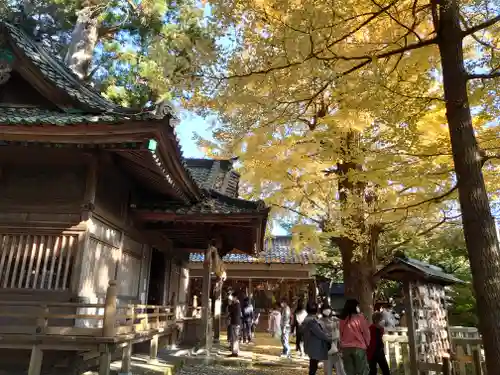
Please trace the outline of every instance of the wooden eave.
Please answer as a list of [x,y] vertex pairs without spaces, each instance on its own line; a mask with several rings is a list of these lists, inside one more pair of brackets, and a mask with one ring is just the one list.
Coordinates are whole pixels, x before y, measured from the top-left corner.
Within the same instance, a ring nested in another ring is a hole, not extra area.
[[[183,166],[181,156],[174,152],[169,152],[170,149],[177,150],[177,144],[174,135],[170,137],[167,133],[165,120],[151,120],[149,121],[126,121],[116,124],[101,124],[89,125],[85,124],[60,126],[50,125],[0,125],[0,139],[6,141],[34,143],[105,145],[136,142],[142,144],[141,150],[146,159],[141,161],[134,155],[134,151],[112,147],[110,150],[122,155],[146,169],[142,172],[154,180],[161,181],[165,179],[164,174],[168,173],[181,194],[185,197],[186,202],[200,201],[201,191],[189,177],[188,172]],[[158,142],[157,150],[150,150],[147,143],[151,140]],[[155,153],[164,166],[165,171],[153,158]],[[163,187],[159,192],[166,192]]]
[[[250,251],[244,253],[253,254],[260,253],[264,247],[264,238],[269,210],[267,207],[265,210],[253,213],[212,214],[203,214],[199,213],[191,214],[179,214],[171,212],[159,212],[151,210],[133,210],[133,216],[137,221],[147,225],[148,230],[166,231],[165,233],[176,231],[175,228],[166,229],[167,225],[176,224],[196,224],[217,225],[228,228],[236,226],[242,229],[251,230],[256,247]],[[233,250],[226,248],[226,252]],[[189,237],[189,232],[185,234]]]
[[218,223],[222,224],[229,223],[247,223],[250,228],[256,221],[260,221],[266,218],[267,214],[261,212],[254,214],[245,213],[223,214],[203,214],[199,213],[187,214],[180,214],[168,212],[158,212],[147,210],[137,210],[134,214],[138,219],[145,222],[160,223],[164,222],[209,223]]
[[446,286],[458,283],[464,283],[457,279],[455,280],[431,275],[423,272],[409,265],[402,263],[391,263],[386,266],[377,272],[374,276],[375,279],[384,279],[394,281],[418,281]]

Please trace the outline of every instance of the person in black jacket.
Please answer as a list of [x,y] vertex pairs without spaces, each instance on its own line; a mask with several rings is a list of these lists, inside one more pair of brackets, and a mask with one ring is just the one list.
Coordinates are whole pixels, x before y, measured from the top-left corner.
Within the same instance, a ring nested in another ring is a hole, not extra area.
[[232,301],[229,307],[230,334],[231,357],[237,357],[239,353],[239,341],[242,318],[241,306],[238,298],[237,293],[233,293],[231,300]]
[[243,337],[243,343],[250,343],[251,339],[251,331],[252,325],[254,318],[254,310],[252,305],[250,302],[249,297],[245,297],[243,301],[242,311]]

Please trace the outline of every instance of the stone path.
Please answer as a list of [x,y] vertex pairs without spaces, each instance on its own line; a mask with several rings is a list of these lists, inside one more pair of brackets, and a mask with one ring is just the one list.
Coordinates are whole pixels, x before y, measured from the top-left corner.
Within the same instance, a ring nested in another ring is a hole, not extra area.
[[[283,368],[274,366],[268,367],[251,368],[233,367],[229,367],[218,365],[186,365],[175,375],[283,375],[284,371]],[[307,375],[307,370],[303,368],[286,368],[286,375]]]

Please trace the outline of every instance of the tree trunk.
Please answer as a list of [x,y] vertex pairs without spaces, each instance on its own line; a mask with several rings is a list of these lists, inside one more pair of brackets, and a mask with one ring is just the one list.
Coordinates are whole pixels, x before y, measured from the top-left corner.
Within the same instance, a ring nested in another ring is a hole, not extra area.
[[[374,272],[373,263],[368,255],[371,252],[368,250],[364,244],[358,244],[347,238],[343,238],[337,242],[342,256],[342,258],[345,292],[345,298],[353,298],[359,301],[361,311],[369,318],[373,310],[373,292],[374,294],[373,277]],[[358,251],[363,254],[367,255],[359,258],[353,255]],[[358,248],[363,245],[365,248]]]
[[359,301],[361,311],[369,317],[372,311],[374,286],[373,281],[373,275],[375,271],[375,251],[377,247],[379,230],[367,224],[365,220],[364,215],[366,209],[365,202],[366,183],[362,181],[354,181],[348,177],[354,172],[362,172],[362,167],[359,161],[359,133],[350,130],[343,136],[341,147],[342,159],[337,165],[339,198],[342,209],[342,224],[345,234],[335,240],[340,250],[342,259],[345,293],[346,298],[354,298]]
[[446,106],[455,169],[458,181],[459,199],[462,213],[463,227],[473,278],[473,284],[477,301],[480,329],[482,333],[488,374],[494,374],[500,367],[500,284],[498,280],[500,273],[500,251],[495,232],[495,226],[490,207],[482,173],[482,159],[473,128],[467,93],[467,76],[463,59],[462,41],[463,35],[459,22],[459,10],[457,0],[443,0],[440,2],[438,40],[441,58]]
[[99,24],[97,18],[98,14],[94,9],[94,7],[85,7],[79,11],[77,21],[72,33],[71,40],[65,59],[66,65],[82,80],[86,78],[92,61],[93,55],[98,39],[98,32]]

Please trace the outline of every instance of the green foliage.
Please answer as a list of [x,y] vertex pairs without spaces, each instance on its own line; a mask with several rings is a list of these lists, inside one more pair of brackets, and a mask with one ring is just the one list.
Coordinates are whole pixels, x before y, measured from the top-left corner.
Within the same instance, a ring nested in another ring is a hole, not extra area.
[[[198,77],[205,63],[214,63],[217,56],[217,47],[215,41],[219,32],[218,28],[204,20],[205,12],[204,6],[195,0],[179,0],[175,1],[155,0],[85,0],[32,0],[25,9],[27,18],[22,25],[25,29],[39,38],[63,60],[71,40],[73,29],[77,21],[78,12],[84,7],[90,8],[98,21],[98,41],[95,49],[92,63],[86,75],[86,80],[93,85],[112,101],[125,106],[142,107],[158,100],[169,99],[186,99],[200,82]],[[0,6],[0,17],[10,15],[19,9],[17,0]]]

